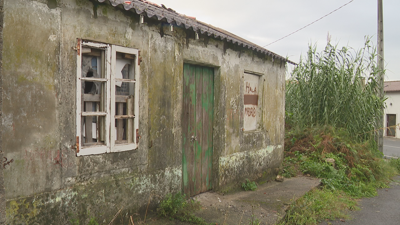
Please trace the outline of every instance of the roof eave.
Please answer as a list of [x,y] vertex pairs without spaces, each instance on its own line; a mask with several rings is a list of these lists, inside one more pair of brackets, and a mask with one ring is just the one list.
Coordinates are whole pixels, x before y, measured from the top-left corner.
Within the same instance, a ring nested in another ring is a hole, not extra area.
[[[272,58],[275,60],[276,59],[295,65],[297,64],[283,57],[253,43],[248,41],[228,32],[213,26],[183,15],[179,14],[173,10],[164,8],[157,5],[149,2],[145,0],[140,1],[138,0],[127,1],[121,0],[96,0],[101,3],[106,2],[115,7],[122,5],[125,10],[134,12],[139,15],[143,15],[149,18],[155,18],[160,21],[164,20],[171,24],[176,24],[177,26],[181,26],[187,29],[192,29],[196,32],[224,40],[244,47],[254,51],[259,52]],[[130,2],[130,4],[126,4],[125,2]]]

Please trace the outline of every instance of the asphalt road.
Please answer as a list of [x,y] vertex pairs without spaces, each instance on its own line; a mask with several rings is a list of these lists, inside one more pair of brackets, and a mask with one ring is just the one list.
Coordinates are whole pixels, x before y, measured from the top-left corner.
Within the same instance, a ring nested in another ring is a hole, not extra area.
[[390,188],[380,189],[378,191],[378,196],[371,198],[364,198],[360,200],[359,204],[360,210],[351,212],[350,213],[351,220],[324,221],[321,225],[331,224],[354,225],[400,225],[400,176],[398,176],[393,179],[395,180],[390,184]]
[[[383,152],[385,156],[394,157],[400,157],[400,139],[394,138],[392,138],[384,137],[383,146]],[[400,225],[400,220],[399,223]]]

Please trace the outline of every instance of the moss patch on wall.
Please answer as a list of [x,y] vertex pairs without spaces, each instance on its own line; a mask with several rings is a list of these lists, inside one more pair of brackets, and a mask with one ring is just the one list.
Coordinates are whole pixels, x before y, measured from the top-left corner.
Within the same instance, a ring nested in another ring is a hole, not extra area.
[[156,172],[151,174],[131,173],[122,173],[115,175],[95,179],[91,179],[66,189],[63,189],[55,192],[39,194],[24,198],[15,199],[7,201],[7,208],[6,215],[8,224],[65,224],[66,220],[71,223],[79,221],[79,224],[87,224],[91,218],[95,218],[100,223],[109,223],[120,208],[124,211],[117,219],[116,224],[128,224],[129,216],[133,216],[136,222],[142,220],[145,211],[145,207],[150,200],[152,208],[168,193],[175,193],[180,191],[181,173],[181,168],[168,168],[165,170]]
[[220,184],[221,189],[226,188],[222,186],[226,186],[243,182],[243,180],[248,179],[254,180],[264,177],[262,176],[268,177],[263,173],[272,167],[272,162],[281,160],[273,153],[276,151],[280,151],[284,148],[281,146],[268,146],[267,148],[254,151],[248,151],[236,153],[226,156],[220,157],[219,164],[219,168]]

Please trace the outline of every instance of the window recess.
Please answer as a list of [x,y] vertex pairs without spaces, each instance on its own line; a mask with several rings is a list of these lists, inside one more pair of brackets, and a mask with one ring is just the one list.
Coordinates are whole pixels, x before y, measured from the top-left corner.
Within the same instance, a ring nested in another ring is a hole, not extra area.
[[119,46],[78,40],[77,79],[77,147],[77,155],[85,155],[132,150],[137,148],[138,142],[136,135],[138,131],[139,101],[139,89],[138,85],[139,77],[138,50]]
[[263,86],[262,77],[260,74],[251,72],[245,71],[243,77],[244,84],[243,107],[244,122],[243,131],[252,131],[259,130],[261,126],[262,104],[262,94]]

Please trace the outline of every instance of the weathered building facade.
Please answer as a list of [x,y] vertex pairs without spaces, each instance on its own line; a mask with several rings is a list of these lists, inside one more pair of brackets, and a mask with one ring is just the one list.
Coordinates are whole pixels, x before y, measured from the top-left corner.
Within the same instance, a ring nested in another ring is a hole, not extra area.
[[400,105],[397,104],[400,102],[400,81],[385,81],[384,84],[384,89],[386,98],[386,102],[385,100],[386,105],[384,109],[384,117],[383,119],[384,123],[383,127],[387,128],[384,131],[384,135],[389,137],[400,138],[400,131],[399,133],[400,128],[398,125],[398,119],[400,115]]
[[[67,224],[71,221],[80,221],[82,225],[94,216],[100,221],[107,222],[122,208],[118,221],[124,221],[144,209],[149,201],[154,205],[168,193],[183,192],[190,196],[209,190],[226,190],[248,179],[270,179],[276,175],[283,159],[285,71],[286,59],[227,32],[146,1],[97,0],[4,0],[2,68],[2,112],[1,147],[4,158],[0,194],[6,201],[6,224]],[[2,182],[5,192],[1,192]]]

